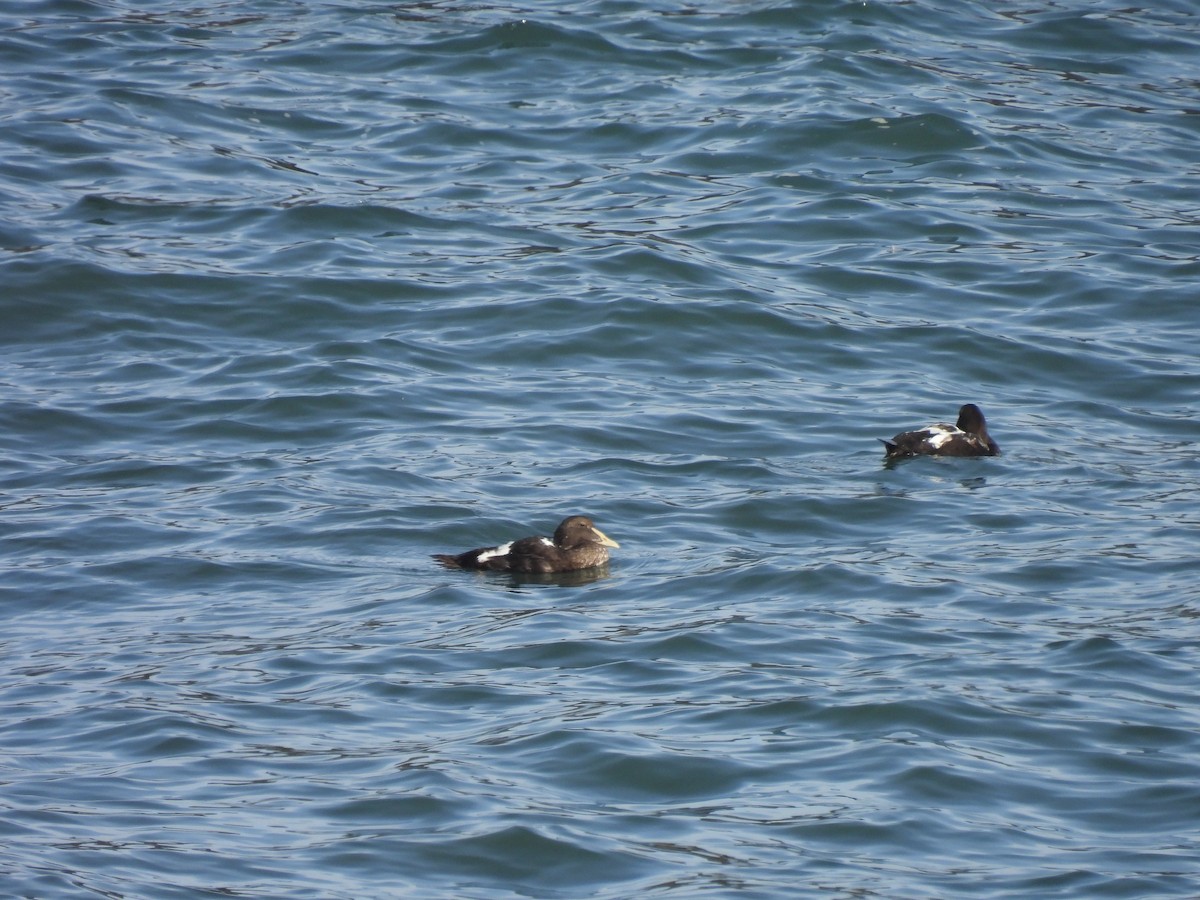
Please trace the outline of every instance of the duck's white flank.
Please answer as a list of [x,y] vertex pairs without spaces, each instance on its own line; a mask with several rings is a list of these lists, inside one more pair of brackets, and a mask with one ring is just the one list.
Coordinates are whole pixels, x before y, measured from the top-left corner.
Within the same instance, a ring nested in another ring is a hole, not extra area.
[[477,558],[477,563],[482,563],[488,560],[498,557],[506,556],[511,548],[512,543],[511,541],[480,553]]

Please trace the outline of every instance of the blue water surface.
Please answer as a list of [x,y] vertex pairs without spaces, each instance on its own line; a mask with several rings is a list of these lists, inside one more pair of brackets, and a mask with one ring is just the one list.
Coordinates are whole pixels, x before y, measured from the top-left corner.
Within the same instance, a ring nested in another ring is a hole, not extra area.
[[[17,897],[625,898],[632,897],[1196,897],[1200,889],[1200,593],[1197,587],[1200,277],[1200,12],[1190,3],[760,0],[710,5],[584,0],[553,4],[232,2],[135,4],[121,0],[43,0],[0,7],[0,873],[0,894]],[[608,568],[541,579],[442,570],[428,557],[539,533],[578,511],[622,543]],[[880,438],[954,416],[964,401],[983,407],[1002,456],[884,463]]]

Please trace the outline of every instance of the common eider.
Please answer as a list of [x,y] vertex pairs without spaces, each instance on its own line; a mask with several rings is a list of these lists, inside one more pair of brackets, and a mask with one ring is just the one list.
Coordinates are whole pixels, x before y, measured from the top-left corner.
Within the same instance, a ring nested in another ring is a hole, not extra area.
[[973,457],[998,455],[1001,451],[995,441],[989,436],[984,415],[976,404],[965,404],[960,408],[957,423],[953,425],[942,423],[932,424],[922,429],[898,434],[890,440],[880,439],[885,445],[885,457],[888,461],[923,455]]
[[570,572],[602,566],[609,560],[608,547],[617,548],[619,544],[607,536],[587,516],[575,515],[563,520],[555,531],[553,539],[541,536],[526,537],[493,547],[478,548],[457,554],[435,554],[432,558],[447,568],[454,568],[531,573],[551,573]]

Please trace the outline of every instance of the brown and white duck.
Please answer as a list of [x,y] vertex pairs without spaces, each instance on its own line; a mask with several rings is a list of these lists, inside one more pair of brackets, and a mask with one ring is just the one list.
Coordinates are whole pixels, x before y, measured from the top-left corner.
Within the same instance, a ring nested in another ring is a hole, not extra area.
[[890,440],[880,439],[885,445],[885,457],[888,461],[926,455],[970,457],[999,455],[1001,449],[988,434],[985,417],[977,405],[968,403],[960,408],[956,424],[935,423],[918,430],[900,433]]
[[525,537],[492,547],[479,548],[456,554],[435,554],[432,558],[447,568],[455,568],[541,574],[571,572],[598,567],[608,562],[609,556],[607,548],[618,548],[619,544],[600,531],[589,517],[574,515],[563,520],[556,529],[553,538],[538,536]]

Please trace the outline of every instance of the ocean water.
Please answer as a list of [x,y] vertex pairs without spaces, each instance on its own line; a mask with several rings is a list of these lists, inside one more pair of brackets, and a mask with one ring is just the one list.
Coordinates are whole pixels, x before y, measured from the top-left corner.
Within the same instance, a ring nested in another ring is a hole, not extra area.
[[[1195,897],[1200,895],[1200,360],[1200,10],[1192,3],[973,0],[477,3],[27,1],[0,7],[0,895],[19,897],[571,898],[796,897]],[[440,570],[428,557],[541,532],[579,511],[622,543],[609,567],[573,577],[522,578]],[[953,416],[967,400],[982,406],[1003,456],[883,463],[880,437]]]

